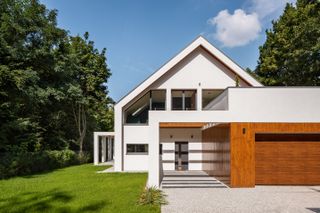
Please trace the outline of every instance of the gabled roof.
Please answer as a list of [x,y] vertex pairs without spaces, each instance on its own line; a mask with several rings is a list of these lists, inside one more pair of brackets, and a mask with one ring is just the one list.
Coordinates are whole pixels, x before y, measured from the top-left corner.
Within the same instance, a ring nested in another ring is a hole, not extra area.
[[121,99],[120,99],[116,105],[124,106],[126,104],[142,92],[177,64],[197,48],[201,46],[203,48],[214,57],[219,60],[222,64],[228,68],[233,72],[240,78],[252,86],[257,87],[264,86],[255,79],[238,65],[218,49],[215,47],[203,37],[199,36],[179,53],[171,59],[145,80],[140,84]]

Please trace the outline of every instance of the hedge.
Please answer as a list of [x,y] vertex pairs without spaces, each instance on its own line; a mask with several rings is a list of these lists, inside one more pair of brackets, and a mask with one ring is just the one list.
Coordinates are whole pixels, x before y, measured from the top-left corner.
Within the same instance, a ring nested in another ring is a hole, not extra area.
[[10,153],[0,153],[0,179],[8,178],[15,176],[28,175],[32,174],[51,170],[68,166],[82,163],[86,162],[86,159],[79,159],[78,155],[74,151],[66,149],[68,150],[54,150],[38,152]]

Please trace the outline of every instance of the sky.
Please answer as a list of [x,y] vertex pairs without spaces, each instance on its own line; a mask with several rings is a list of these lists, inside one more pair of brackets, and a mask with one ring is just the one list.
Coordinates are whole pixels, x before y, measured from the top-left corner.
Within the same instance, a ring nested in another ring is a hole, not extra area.
[[39,0],[50,9],[58,9],[58,26],[69,31],[71,35],[82,35],[88,31],[90,35],[90,39],[94,41],[97,49],[107,48],[107,63],[113,74],[107,83],[110,97],[117,101],[178,53],[198,36],[202,35],[211,43],[244,68],[248,67],[252,69],[256,67],[259,54],[259,48],[265,41],[265,31],[272,26],[271,21],[279,18],[287,2],[291,3],[295,0],[160,0],[66,0]]

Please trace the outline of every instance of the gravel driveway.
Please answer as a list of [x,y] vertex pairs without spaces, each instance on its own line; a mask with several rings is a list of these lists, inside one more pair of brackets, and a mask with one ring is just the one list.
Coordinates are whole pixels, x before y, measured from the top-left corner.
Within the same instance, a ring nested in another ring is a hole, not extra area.
[[298,213],[302,212],[311,213],[320,213],[320,186],[258,186],[254,188],[184,188],[162,189],[168,195],[167,199],[169,204],[162,207],[161,209],[163,213],[168,213],[179,212],[186,213],[221,212],[225,213],[232,212],[240,213],[279,212]]

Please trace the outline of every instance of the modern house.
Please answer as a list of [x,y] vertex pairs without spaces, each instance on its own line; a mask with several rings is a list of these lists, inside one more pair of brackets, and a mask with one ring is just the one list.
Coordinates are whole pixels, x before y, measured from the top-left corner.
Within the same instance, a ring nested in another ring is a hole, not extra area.
[[[182,171],[186,170],[195,171],[202,171],[223,181],[231,187],[253,187],[259,184],[288,184],[299,185],[320,184],[320,87],[265,87],[233,61],[206,40],[200,36],[178,54],[119,101],[115,106],[114,161],[114,171],[148,171],[148,185],[158,187],[161,183],[163,171]],[[99,161],[98,133],[95,142],[95,164]],[[106,134],[113,137],[113,133]]]

